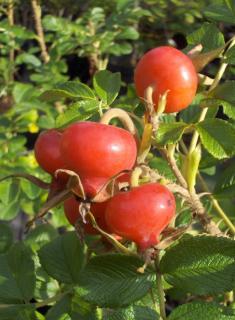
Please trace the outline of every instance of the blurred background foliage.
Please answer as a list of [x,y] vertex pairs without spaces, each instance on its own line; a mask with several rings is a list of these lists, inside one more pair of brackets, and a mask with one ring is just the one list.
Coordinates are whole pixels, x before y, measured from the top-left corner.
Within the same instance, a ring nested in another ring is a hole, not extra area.
[[[171,45],[183,50],[187,45],[186,36],[202,26],[205,21],[215,22],[227,41],[234,32],[234,17],[227,8],[234,5],[232,1],[212,0],[92,0],[54,0],[37,2],[37,0],[5,0],[0,2],[0,177],[17,172],[27,172],[48,181],[50,177],[43,173],[36,163],[32,149],[35,141],[40,131],[54,127],[56,118],[68,107],[62,101],[50,102],[40,99],[40,95],[45,91],[66,80],[78,80],[91,86],[93,76],[97,70],[107,69],[116,72],[121,72],[122,82],[121,93],[127,93],[126,98],[119,97],[119,104],[129,98],[136,99],[132,86],[133,78],[133,70],[140,56],[149,49],[161,45]],[[46,195],[37,187],[24,180],[8,180],[0,184],[0,219],[14,221],[11,223],[17,223],[16,217],[27,220],[29,216],[34,215],[45,199]],[[66,223],[61,209],[57,209],[57,214],[51,216],[53,224],[58,228]],[[213,75],[217,61],[205,70],[208,75]],[[228,77],[233,78],[235,69],[231,66]]]

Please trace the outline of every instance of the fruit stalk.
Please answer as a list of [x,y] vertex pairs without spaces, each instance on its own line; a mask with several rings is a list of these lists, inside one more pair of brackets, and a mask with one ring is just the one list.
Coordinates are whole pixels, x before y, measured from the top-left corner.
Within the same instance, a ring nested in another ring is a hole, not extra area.
[[137,133],[137,131],[134,124],[132,120],[126,111],[123,110],[118,108],[114,108],[110,109],[104,114],[100,120],[100,123],[108,125],[112,119],[116,118],[120,120],[126,130],[128,130],[131,134],[136,135]]

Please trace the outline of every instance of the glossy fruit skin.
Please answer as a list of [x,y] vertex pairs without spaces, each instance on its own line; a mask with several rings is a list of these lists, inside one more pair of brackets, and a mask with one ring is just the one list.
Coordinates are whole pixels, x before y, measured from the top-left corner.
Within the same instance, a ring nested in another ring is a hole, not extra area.
[[163,95],[168,89],[167,102],[165,110],[166,113],[172,113],[177,112],[189,106],[195,96],[198,84],[198,78],[197,73],[193,64],[189,57],[180,51],[172,47],[166,46],[161,47],[155,48],[149,51],[141,58],[136,67],[134,76],[134,80],[137,92],[137,94],[140,98],[144,98],[144,92],[147,87],[151,85],[154,86],[153,101],[156,106],[158,105],[159,95]]
[[64,131],[61,141],[61,152],[63,155],[66,165],[69,169],[73,170],[79,175],[86,187],[85,187],[87,195],[93,196],[95,191],[101,188],[104,183],[114,175],[125,169],[132,169],[135,163],[137,154],[137,147],[135,139],[131,133],[121,128],[109,125],[87,121],[73,124]]
[[108,202],[105,213],[106,223],[112,232],[125,238],[136,242],[140,249],[144,250],[154,245],[158,242],[158,238],[161,232],[169,223],[174,216],[176,207],[174,195],[163,185],[156,183],[151,183],[132,188],[130,191],[125,192],[121,192],[115,195]]
[[60,145],[62,134],[58,131],[54,129],[50,129],[52,130],[45,131],[40,134],[35,144],[34,149],[35,157],[41,168],[45,171],[53,175],[56,170],[59,169],[64,168],[64,163],[63,158],[60,151]]
[[[70,224],[75,225],[76,222],[79,218],[82,222],[82,219],[79,212],[79,207],[80,203],[73,197],[71,197],[64,201],[64,211],[67,218],[70,223]],[[109,228],[107,226],[105,219],[105,211],[107,203],[108,202],[104,202],[100,203],[92,203],[91,206],[91,211],[94,216],[99,227],[105,231],[109,232]],[[94,228],[93,227],[89,221],[85,224],[84,222],[84,229],[85,233],[90,234],[99,234],[99,232]]]

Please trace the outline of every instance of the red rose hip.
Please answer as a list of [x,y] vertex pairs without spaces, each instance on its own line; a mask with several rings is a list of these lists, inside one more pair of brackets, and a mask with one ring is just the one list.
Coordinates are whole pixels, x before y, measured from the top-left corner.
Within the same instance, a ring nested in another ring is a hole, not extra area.
[[135,163],[137,154],[137,148],[135,139],[132,134],[125,130],[114,126],[99,123],[89,122],[81,122],[73,124],[64,131],[61,141],[61,153],[62,153],[67,167],[77,173],[81,178],[85,185],[86,193],[91,196],[94,196],[95,191],[102,187],[105,182],[113,176],[123,170],[132,169]]
[[[67,218],[70,223],[70,224],[75,225],[76,221],[78,220],[83,221],[79,212],[79,208],[80,202],[78,201],[73,197],[72,197],[65,200],[64,205],[64,211]],[[104,202],[100,203],[92,203],[91,206],[91,211],[94,216],[99,227],[105,231],[109,232],[109,230],[106,224],[105,217],[105,211],[107,203],[108,202]],[[89,217],[88,220],[86,224],[84,222],[84,229],[87,234],[98,234],[99,232],[93,227],[89,221]]]
[[64,168],[64,163],[63,158],[60,151],[60,143],[62,135],[61,133],[54,129],[53,129],[41,133],[37,139],[37,140],[34,147],[35,157],[41,168],[45,171],[53,175],[56,170],[59,169]]
[[137,243],[142,250],[154,245],[158,242],[158,238],[161,232],[169,223],[175,214],[175,210],[176,208],[174,195],[163,185],[156,183],[152,183],[132,188],[130,191],[117,193],[113,198],[111,198],[108,202],[105,213],[106,223],[112,232]]
[[198,82],[198,77],[194,66],[189,57],[180,51],[172,47],[166,46],[155,48],[149,51],[141,58],[136,67],[134,76],[134,80],[138,96],[141,98],[145,98],[145,91],[148,86],[153,86],[154,90],[153,95],[153,101],[156,107],[158,104],[159,96],[163,94],[168,90],[167,101],[165,112],[170,113],[177,112],[189,106],[193,99],[196,93]]

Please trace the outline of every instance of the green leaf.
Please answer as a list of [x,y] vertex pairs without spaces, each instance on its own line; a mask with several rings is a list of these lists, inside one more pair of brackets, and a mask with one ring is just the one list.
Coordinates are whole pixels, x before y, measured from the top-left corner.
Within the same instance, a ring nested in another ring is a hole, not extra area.
[[111,73],[111,72],[107,70],[103,70],[96,73],[93,79],[93,85],[96,92],[99,97],[102,101],[108,105],[109,105],[115,100],[118,95],[121,85],[121,77],[120,73]]
[[19,194],[17,194],[16,197],[15,201],[12,202],[6,205],[2,204],[0,204],[0,219],[8,221],[13,219],[18,215],[20,208],[19,198]]
[[215,158],[209,153],[204,149],[202,151],[202,158],[199,166],[200,170],[207,169],[213,167],[214,167],[218,164],[219,160]]
[[67,320],[66,316],[69,317],[69,313],[71,309],[71,297],[68,295],[66,295],[60,300],[51,308],[49,310],[46,315],[46,320]]
[[224,100],[232,104],[235,104],[235,81],[226,81],[226,82],[217,86],[214,90],[210,92],[210,96],[214,98]]
[[80,279],[80,275],[85,263],[85,247],[82,245],[75,232],[69,232],[59,237],[58,237],[51,242],[42,247],[39,252],[39,256],[42,266],[47,272],[50,276],[54,278],[63,283],[73,284],[78,282]]
[[235,129],[232,125],[225,121],[218,119],[209,119],[204,121],[197,124],[196,128],[200,136],[202,144],[206,148],[208,152],[212,154],[215,158],[222,159],[233,156],[235,153],[235,147],[234,143],[235,139]]
[[24,64],[22,63],[32,65],[34,67],[40,67],[42,63],[41,63],[40,59],[39,59],[34,55],[27,53],[23,53],[19,55],[18,55],[16,59],[16,64]]
[[[6,188],[3,193],[3,197],[1,198],[5,201],[2,203],[0,203],[0,219],[9,221],[16,217],[19,211],[20,207],[19,196],[20,198],[20,192],[19,183],[16,181],[11,181],[11,182]],[[3,184],[6,182],[2,182]]]
[[225,44],[223,35],[215,25],[211,23],[204,23],[200,28],[189,35],[187,37],[188,44],[193,45],[202,44],[203,48],[203,52],[207,52],[217,48],[221,47]]
[[110,45],[107,49],[108,53],[117,56],[126,55],[131,53],[132,51],[132,47],[130,43],[126,42],[122,42],[121,44],[116,43],[111,46]]
[[103,307],[120,307],[128,305],[135,301],[140,299],[147,294],[148,290],[152,287],[155,276],[152,270],[148,268],[143,275],[136,270],[143,265],[143,261],[136,257],[131,257],[119,254],[108,254],[106,255],[93,257],[88,263],[82,274],[80,285],[82,286],[82,294],[85,300]]
[[67,126],[67,125],[76,121],[83,121],[88,119],[94,114],[98,111],[99,106],[99,102],[96,100],[84,100],[77,102],[70,106],[64,113],[59,115],[56,120],[56,126],[57,128]]
[[221,172],[221,173],[216,182],[215,188],[214,189],[214,193],[216,197],[225,197],[225,198],[229,197],[233,197],[235,193],[235,163],[233,163],[233,164]]
[[104,315],[103,320],[151,320],[155,320],[159,319],[159,317],[156,312],[151,309],[147,307],[136,306],[132,306],[130,307],[121,309],[113,310],[105,310],[103,311]]
[[4,193],[3,197],[2,197],[4,204],[8,204],[14,202],[18,196],[20,191],[19,188],[19,182],[15,180],[11,180],[9,183],[8,187],[5,183],[5,181],[1,182],[7,189],[3,191]]
[[21,243],[16,243],[6,254],[0,255],[0,303],[16,303],[29,302],[33,296],[35,285],[36,280],[35,273],[35,267],[33,257],[33,252],[28,248]]
[[201,105],[202,107],[213,108],[217,108],[221,106],[223,107],[223,110],[226,115],[232,119],[235,119],[235,106],[232,105],[228,102],[224,100],[218,99],[209,98],[207,99],[202,100]]
[[95,95],[93,91],[86,85],[78,81],[67,81],[67,82],[57,85],[55,89],[48,90],[43,93],[40,97],[44,100],[48,101],[53,100],[58,100],[62,98],[67,98],[76,99],[80,98],[85,99],[95,99]]
[[13,234],[11,228],[5,223],[0,223],[0,252],[1,254],[6,252],[12,246],[13,242]]
[[96,306],[89,303],[85,301],[78,295],[77,295],[75,291],[75,294],[72,299],[71,310],[70,314],[72,319],[73,320],[81,319],[82,320],[98,320],[97,310]]
[[41,116],[40,116],[37,122],[37,124],[40,128],[45,129],[51,129],[55,127],[55,120],[53,116],[51,115],[52,116],[47,115],[43,115]]
[[36,314],[33,306],[31,305],[12,305],[10,306],[5,306],[0,308],[0,319],[3,320],[37,320]]
[[235,285],[235,241],[227,238],[208,236],[198,236],[194,237],[190,236],[184,236],[179,242],[168,249],[162,259],[160,265],[160,269],[163,274],[167,276],[167,281],[174,286],[181,289],[185,292],[201,295],[207,295],[226,292],[232,290]]
[[162,175],[168,179],[174,181],[175,179],[175,177],[170,167],[169,166],[168,162],[164,159],[159,157],[153,157],[149,162],[149,166],[154,169],[155,169]]
[[234,24],[235,22],[235,14],[233,10],[232,11],[230,6],[226,6],[225,2],[229,3],[229,1],[220,0],[215,4],[213,4],[208,7],[204,10],[204,13],[207,18],[212,21],[219,22],[225,22],[230,24]]
[[65,296],[55,304],[48,312],[46,316],[46,320],[64,320],[68,319],[75,320],[98,320],[96,311],[96,307],[91,305],[86,302],[82,301],[81,297],[74,295],[76,296],[68,295]]
[[24,241],[26,245],[30,246],[33,251],[37,251],[47,243],[55,239],[58,235],[57,231],[52,225],[48,224],[41,224],[34,229],[29,232],[26,237],[25,241]]
[[135,40],[139,38],[139,34],[137,30],[133,27],[128,27],[123,30],[117,35],[116,39],[121,40],[119,39],[128,40]]
[[181,138],[184,132],[189,125],[185,123],[181,122],[176,122],[174,123],[161,123],[157,131],[156,138],[156,142],[161,145],[163,146],[169,144],[173,144],[179,141]]
[[231,64],[235,64],[235,46],[232,46],[231,48],[226,51],[225,62]]
[[30,84],[22,83],[15,82],[14,84],[13,93],[14,100],[17,104],[21,102],[30,101],[30,99],[36,95],[36,91],[34,87]]
[[31,200],[33,200],[39,197],[40,192],[41,194],[41,190],[40,188],[29,181],[25,179],[23,179],[20,181],[20,185],[26,196]]
[[5,204],[7,204],[9,202],[10,192],[12,181],[10,180],[6,180],[1,182],[0,183],[0,200]]
[[223,309],[221,305],[218,305],[213,303],[199,302],[191,302],[193,303],[184,304],[180,306],[173,310],[169,317],[166,319],[173,320],[197,320],[201,319],[212,320],[235,320],[235,316],[230,316],[225,314],[224,311],[224,307]]

